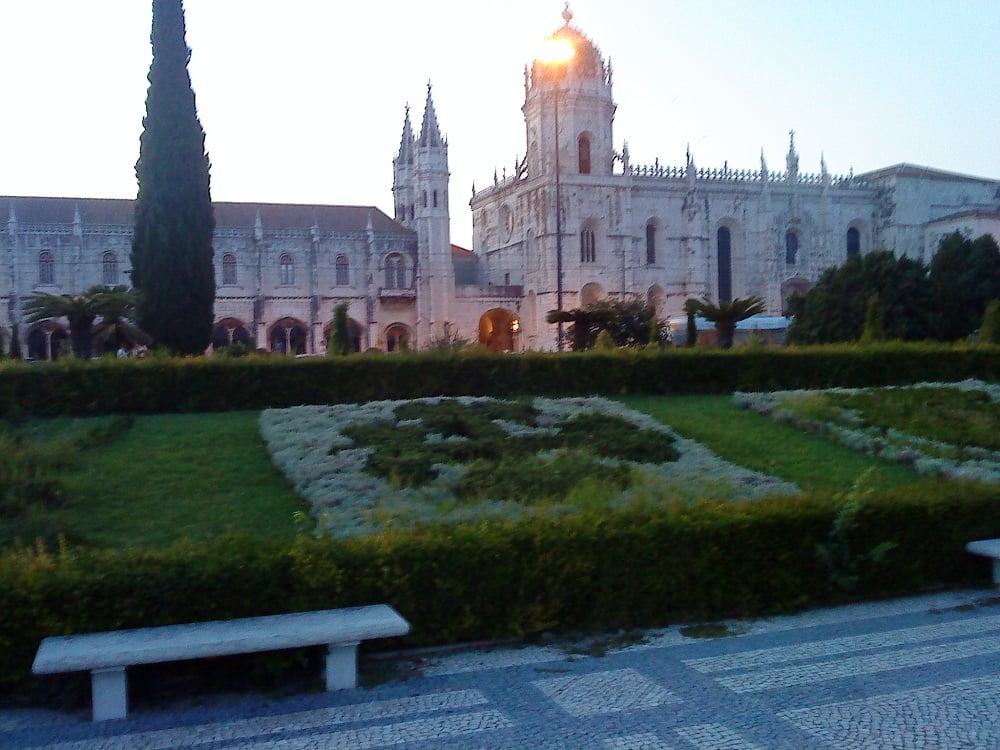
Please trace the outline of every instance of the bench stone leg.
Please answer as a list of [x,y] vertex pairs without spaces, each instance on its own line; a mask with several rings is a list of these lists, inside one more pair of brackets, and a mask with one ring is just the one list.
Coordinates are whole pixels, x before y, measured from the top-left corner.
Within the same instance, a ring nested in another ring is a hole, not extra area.
[[354,688],[357,684],[357,642],[348,644],[330,644],[326,661],[326,690],[330,691]]
[[127,718],[127,680],[125,666],[115,668],[92,670],[92,704],[94,721],[100,721]]

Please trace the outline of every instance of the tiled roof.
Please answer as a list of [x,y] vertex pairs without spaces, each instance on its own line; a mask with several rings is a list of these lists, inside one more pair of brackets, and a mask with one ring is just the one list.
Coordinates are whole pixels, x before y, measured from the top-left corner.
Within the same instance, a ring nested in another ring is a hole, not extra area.
[[[215,202],[214,206],[217,226],[227,228],[254,227],[259,212],[264,229],[308,229],[317,224],[320,229],[340,232],[365,231],[370,218],[375,232],[413,234],[407,229],[377,208],[370,206],[348,206]],[[78,208],[83,225],[109,224],[114,225],[131,225],[133,218],[134,201],[130,199],[61,198],[49,197],[6,197],[0,197],[0,222],[8,218],[12,207],[19,224],[72,224]]]

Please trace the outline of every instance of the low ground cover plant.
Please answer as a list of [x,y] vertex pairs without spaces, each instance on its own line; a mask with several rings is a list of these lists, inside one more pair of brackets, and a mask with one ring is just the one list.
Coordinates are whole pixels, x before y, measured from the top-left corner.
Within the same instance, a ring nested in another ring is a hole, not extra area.
[[393,526],[494,517],[510,518],[533,512],[560,514],[593,506],[613,508],[634,503],[706,498],[729,500],[757,497],[768,492],[796,492],[794,485],[729,464],[694,442],[680,438],[661,422],[602,398],[514,400],[464,397],[266,410],[261,416],[261,429],[275,462],[302,495],[308,499],[324,533],[349,537]]
[[913,467],[918,473],[998,483],[1000,479],[1000,386],[972,380],[956,383],[934,383],[876,389],[833,389],[821,391],[789,391],[733,395],[739,405],[808,431],[825,435],[848,447]]

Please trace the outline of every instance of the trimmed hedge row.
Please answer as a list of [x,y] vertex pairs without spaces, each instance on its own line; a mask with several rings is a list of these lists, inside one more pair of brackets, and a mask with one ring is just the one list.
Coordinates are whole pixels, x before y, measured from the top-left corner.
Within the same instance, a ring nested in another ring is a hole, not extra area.
[[704,393],[901,384],[925,381],[953,381],[972,377],[1000,381],[1000,347],[928,344],[891,344],[870,347],[746,348],[733,350],[667,349],[601,351],[565,354],[531,353],[512,355],[471,352],[386,356],[372,355],[300,359],[273,357],[118,360],[0,365],[0,415],[18,411],[40,415],[83,415],[119,412],[152,413],[246,409],[440,395],[552,395]]
[[[753,503],[673,505],[643,508],[609,515],[586,513],[556,522],[543,518],[436,527],[345,541],[300,538],[291,545],[244,538],[225,538],[204,547],[182,543],[166,550],[21,552],[0,556],[0,693],[32,694],[42,684],[28,673],[34,652],[43,636],[388,602],[410,620],[413,630],[403,643],[411,646],[508,637],[547,630],[642,626],[778,612],[843,599],[820,564],[816,546],[826,539],[840,505],[833,497],[811,496],[794,501],[774,497]],[[967,540],[1000,535],[1000,505],[996,486],[926,480],[891,492],[864,506],[849,544],[859,556],[887,539],[896,545],[881,564],[862,566],[858,595],[878,595],[989,579],[989,564],[963,552]]]

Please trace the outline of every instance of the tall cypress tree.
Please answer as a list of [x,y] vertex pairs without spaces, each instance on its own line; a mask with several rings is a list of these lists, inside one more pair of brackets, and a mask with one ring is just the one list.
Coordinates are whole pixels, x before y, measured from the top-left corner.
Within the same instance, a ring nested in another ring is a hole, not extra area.
[[153,337],[156,344],[185,355],[203,352],[210,343],[215,293],[212,241],[215,223],[210,193],[209,159],[205,151],[205,135],[197,115],[194,95],[187,67],[191,55],[185,40],[183,0],[152,0],[152,57],[139,157],[136,167],[138,186],[131,257],[133,285],[140,294],[139,326]]

